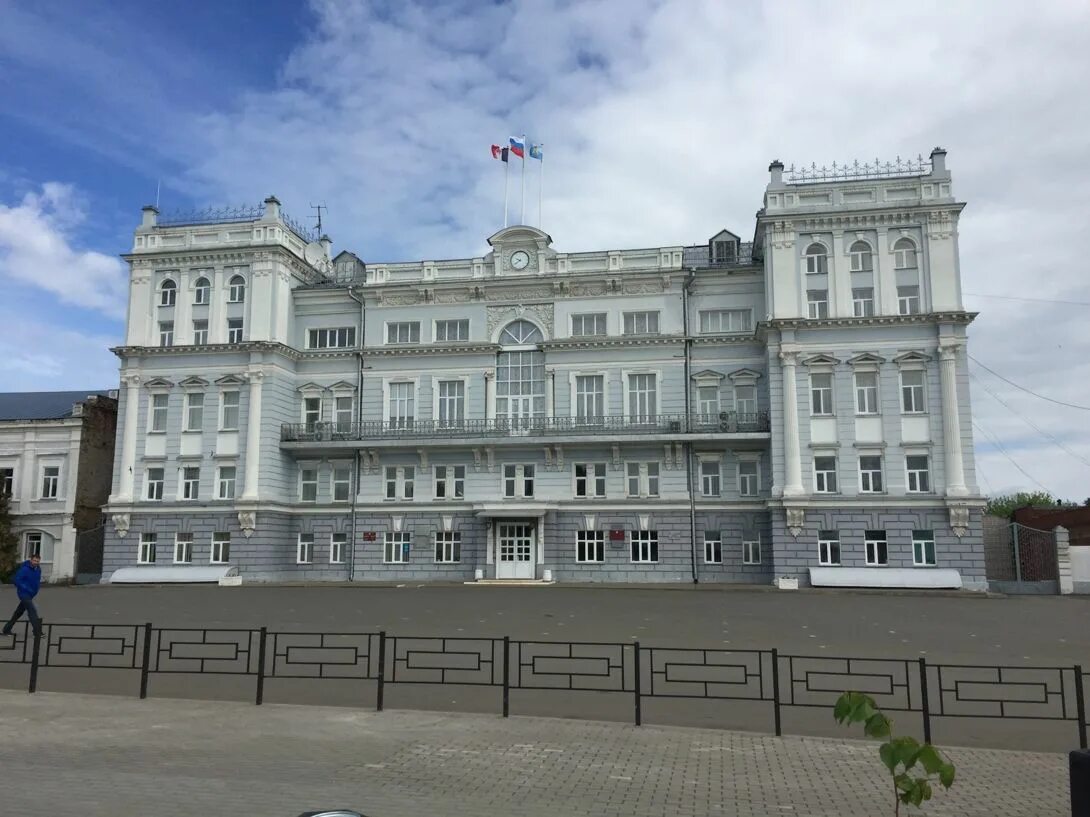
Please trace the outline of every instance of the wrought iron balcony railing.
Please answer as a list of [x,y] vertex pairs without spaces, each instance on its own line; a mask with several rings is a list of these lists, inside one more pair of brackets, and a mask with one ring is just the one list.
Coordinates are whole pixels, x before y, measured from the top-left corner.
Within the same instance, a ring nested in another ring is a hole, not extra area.
[[285,442],[313,442],[490,438],[553,436],[603,436],[630,434],[691,434],[768,432],[770,428],[768,412],[739,413],[722,412],[714,414],[661,414],[641,416],[557,417],[472,419],[450,422],[404,418],[390,421],[364,421],[356,423],[332,423],[328,422],[288,424],[282,426],[281,440]]

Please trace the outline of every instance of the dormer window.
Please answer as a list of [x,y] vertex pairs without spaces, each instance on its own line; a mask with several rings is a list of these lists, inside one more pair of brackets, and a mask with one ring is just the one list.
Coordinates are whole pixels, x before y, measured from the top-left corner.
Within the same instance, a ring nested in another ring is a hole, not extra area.
[[245,299],[245,279],[240,275],[234,275],[229,282],[229,290],[228,301],[231,303],[242,303]]
[[738,259],[739,238],[727,230],[723,230],[711,238],[709,242],[710,258],[712,263],[718,265],[726,265],[735,264]]
[[917,254],[915,245],[909,238],[901,238],[893,245],[895,269],[913,269],[917,268]]
[[869,272],[873,270],[873,266],[872,253],[870,245],[863,241],[857,241],[851,245],[849,252],[851,272]]
[[196,280],[194,287],[194,296],[193,303],[196,305],[205,305],[209,303],[210,297],[210,284],[208,278],[201,277]]
[[170,279],[166,279],[161,286],[160,297],[160,306],[167,307],[175,307],[177,291],[176,283]]
[[816,242],[808,246],[805,252],[806,270],[807,274],[826,274],[828,271],[827,256],[827,251],[824,245]]

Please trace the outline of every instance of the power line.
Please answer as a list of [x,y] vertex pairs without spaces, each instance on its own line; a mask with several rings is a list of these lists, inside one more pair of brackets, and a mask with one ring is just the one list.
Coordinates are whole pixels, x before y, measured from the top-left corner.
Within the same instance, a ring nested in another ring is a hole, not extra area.
[[1041,298],[1026,297],[1022,296],[1010,296],[968,292],[964,292],[966,296],[1019,301],[1059,304],[1083,306],[1090,306],[1090,302]]
[[973,427],[989,438],[990,440],[1000,453],[1020,472],[1043,491],[1047,493],[1052,493],[1046,487],[1026,471],[1022,466],[1018,464],[1002,445],[996,437],[986,430],[973,418],[972,423]]
[[1051,398],[1040,394],[1033,391],[1010,380],[979,361],[971,355],[967,355],[970,360],[974,363],[998,378],[1020,390],[1039,398],[1055,404],[1087,411],[1090,411],[1090,406],[1086,406],[1069,403]]

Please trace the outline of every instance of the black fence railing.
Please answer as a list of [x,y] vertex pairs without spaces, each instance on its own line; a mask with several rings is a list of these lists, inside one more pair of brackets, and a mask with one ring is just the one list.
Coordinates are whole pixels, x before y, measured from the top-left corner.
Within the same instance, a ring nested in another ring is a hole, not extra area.
[[795,708],[832,708],[842,691],[868,692],[883,710],[919,714],[925,739],[930,740],[933,720],[951,718],[1068,722],[1076,728],[1080,748],[1087,748],[1087,719],[1082,665],[1062,667],[969,665],[929,663],[924,658],[892,659],[791,655],[772,650],[642,646],[638,643],[545,641],[463,636],[453,637],[389,635],[385,632],[301,632],[261,629],[166,628],[144,625],[45,623],[41,638],[32,637],[25,622],[8,638],[0,638],[0,665],[29,665],[28,692],[35,693],[42,669],[139,671],[141,699],[147,697],[150,683],[157,675],[253,677],[255,704],[262,705],[267,682],[279,679],[356,681],[374,685],[376,709],[382,711],[386,685],[446,685],[502,689],[502,714],[509,716],[511,690],[593,692],[630,697],[635,725],[641,725],[645,699],[698,699],[760,707],[770,717],[772,733],[782,735],[784,714]]
[[407,418],[383,421],[294,423],[282,425],[281,440],[287,442],[365,441],[408,439],[452,439],[490,437],[494,438],[532,436],[580,436],[595,437],[614,434],[723,434],[765,432],[770,430],[769,412],[718,412],[709,414],[670,414],[580,417],[544,417],[465,419],[448,421]]

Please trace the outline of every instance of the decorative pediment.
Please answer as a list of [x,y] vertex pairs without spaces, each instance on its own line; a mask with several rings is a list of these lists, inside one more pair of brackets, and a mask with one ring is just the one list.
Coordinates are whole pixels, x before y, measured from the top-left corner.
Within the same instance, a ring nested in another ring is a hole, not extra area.
[[328,387],[329,390],[335,392],[354,392],[356,388],[355,384],[344,380],[341,380],[334,383]]
[[230,374],[219,378],[214,381],[217,386],[226,387],[232,387],[245,385],[247,381],[238,375]]
[[862,353],[849,358],[848,363],[853,366],[877,366],[885,362],[885,358],[871,353]]
[[490,246],[501,244],[526,242],[535,244],[543,240],[546,246],[552,243],[552,237],[543,231],[533,227],[524,225],[515,225],[501,229],[487,239]]
[[819,354],[803,359],[802,363],[810,367],[821,366],[834,366],[841,362],[838,358],[825,354]]
[[325,387],[312,382],[308,382],[297,387],[297,391],[301,393],[319,393],[325,391]]
[[210,385],[208,380],[195,375],[185,378],[177,384],[183,388],[190,389],[206,388]]
[[900,366],[924,365],[931,360],[931,356],[918,351],[910,351],[894,357],[893,361]]
[[170,380],[160,377],[156,377],[149,380],[145,383],[145,387],[149,390],[154,391],[165,391],[173,388],[175,384]]
[[727,375],[730,380],[737,384],[750,384],[759,379],[763,375],[759,371],[747,368],[743,368],[734,371]]
[[724,229],[718,233],[711,237],[710,241],[732,240],[736,242],[741,241],[740,236],[736,235],[728,230]]
[[716,385],[726,376],[722,373],[707,369],[694,373],[691,376],[692,380],[702,385]]

